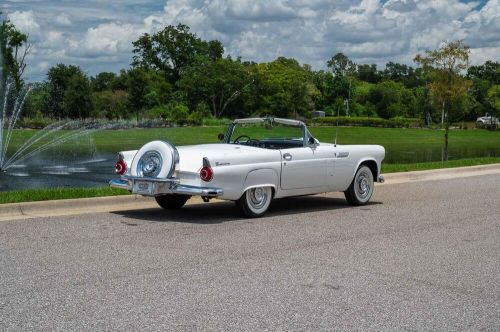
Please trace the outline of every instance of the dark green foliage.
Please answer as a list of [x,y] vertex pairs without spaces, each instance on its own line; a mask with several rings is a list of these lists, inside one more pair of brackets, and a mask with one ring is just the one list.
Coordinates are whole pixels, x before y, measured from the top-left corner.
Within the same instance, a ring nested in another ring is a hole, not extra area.
[[95,110],[91,117],[97,118],[118,119],[128,118],[128,112],[127,108],[128,104],[128,99],[126,91],[120,90],[113,91],[111,90],[105,90],[98,92],[94,92],[92,96],[93,97]]
[[414,118],[409,118],[397,117],[390,119],[385,119],[374,117],[351,117],[342,116],[338,117],[333,117],[313,118],[308,121],[311,124],[317,125],[321,125],[336,126],[338,122],[338,126],[357,126],[372,127],[395,128],[420,128],[424,126],[424,122],[422,119]]
[[127,79],[128,103],[128,107],[130,111],[136,115],[136,119],[139,120],[141,113],[146,109],[147,103],[146,96],[148,92],[148,78],[146,70],[141,68],[135,68],[128,71]]
[[5,80],[7,75],[8,76],[13,79],[17,91],[19,91],[24,83],[22,77],[26,68],[26,57],[30,51],[31,46],[28,42],[28,35],[21,32],[8,20],[2,19],[2,13],[0,10],[0,59],[1,65],[5,68],[4,77],[0,77],[0,80]]
[[92,113],[93,107],[91,96],[91,92],[89,79],[78,66],[59,64],[57,66],[50,68],[47,75],[48,81],[48,99],[43,113],[47,116],[58,118],[83,118],[88,117]]
[[92,90],[98,92],[111,89],[114,87],[117,76],[115,73],[107,72],[102,72],[91,78],[91,84]]
[[194,62],[197,57],[203,56],[213,60],[221,58],[223,53],[223,45],[217,40],[207,42],[202,40],[195,34],[191,33],[189,27],[181,23],[176,26],[169,25],[162,30],[152,35],[146,33],[133,43],[134,49],[134,66],[140,66],[144,68],[164,71],[171,84],[175,84],[179,79],[183,71]]
[[359,64],[357,70],[357,77],[359,80],[371,83],[377,83],[379,82],[381,78],[381,74],[378,72],[376,64],[370,64],[372,65],[364,64]]
[[214,117],[220,117],[224,115],[228,112],[231,105],[236,99],[240,97],[244,89],[249,86],[252,82],[249,72],[239,60],[234,61],[230,58],[212,60],[206,57],[198,57],[196,62],[193,65],[186,69],[177,85],[181,90],[186,92],[190,105],[196,105],[200,103],[204,103],[210,106]]
[[258,105],[257,114],[263,115],[268,114],[283,117],[289,117],[308,116],[314,109],[314,101],[320,94],[313,81],[313,74],[308,66],[302,66],[294,59],[283,58],[281,57],[270,63],[264,63],[257,65],[257,74],[259,79],[256,83],[256,97],[260,99],[255,103]]
[[188,123],[189,114],[189,110],[187,106],[182,104],[178,104],[170,108],[170,119],[175,123],[180,126],[184,125]]
[[342,77],[347,76],[353,76],[356,71],[356,64],[350,60],[347,56],[342,53],[336,53],[331,59],[327,61],[327,65],[332,71],[334,75]]

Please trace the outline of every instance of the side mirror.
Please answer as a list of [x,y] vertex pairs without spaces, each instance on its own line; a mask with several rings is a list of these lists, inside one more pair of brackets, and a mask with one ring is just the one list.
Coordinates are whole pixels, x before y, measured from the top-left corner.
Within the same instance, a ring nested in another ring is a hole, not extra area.
[[222,133],[219,133],[218,136],[219,141],[223,141],[225,137],[226,136]]
[[308,142],[309,145],[316,145],[316,141],[314,137],[310,136],[312,137],[309,137]]

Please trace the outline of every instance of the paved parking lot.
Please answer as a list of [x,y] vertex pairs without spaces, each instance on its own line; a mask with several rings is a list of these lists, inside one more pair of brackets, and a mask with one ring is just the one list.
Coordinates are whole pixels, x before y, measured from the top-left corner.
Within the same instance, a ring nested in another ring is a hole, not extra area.
[[152,209],[6,221],[0,222],[0,331],[101,329],[142,330],[375,330],[500,330],[500,174],[448,180],[378,185],[371,205],[356,208],[348,207],[340,194],[277,200],[266,218],[242,220],[231,203],[191,205],[175,213]]

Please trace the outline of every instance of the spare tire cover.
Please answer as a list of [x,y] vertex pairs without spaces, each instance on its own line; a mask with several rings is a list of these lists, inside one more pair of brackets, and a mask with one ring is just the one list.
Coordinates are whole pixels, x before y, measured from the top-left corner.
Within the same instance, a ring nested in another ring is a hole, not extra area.
[[179,160],[179,155],[177,150],[173,144],[165,141],[153,141],[146,144],[140,149],[139,149],[134,158],[131,165],[131,172],[133,176],[156,178],[170,178],[175,170],[175,167]]

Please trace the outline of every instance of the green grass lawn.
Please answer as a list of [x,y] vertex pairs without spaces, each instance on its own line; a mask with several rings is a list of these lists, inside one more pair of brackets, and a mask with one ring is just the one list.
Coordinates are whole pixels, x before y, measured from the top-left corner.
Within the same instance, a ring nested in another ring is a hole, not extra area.
[[[428,162],[441,160],[442,149],[444,140],[444,131],[427,129],[379,128],[355,127],[339,127],[338,132],[338,144],[378,144],[384,146],[386,150],[386,156],[385,163],[395,164],[406,163]],[[114,153],[123,150],[139,149],[143,144],[156,139],[167,140],[176,145],[185,145],[217,142],[217,134],[225,131],[225,127],[179,127],[173,128],[135,129],[119,130],[104,130],[93,133],[92,137],[97,151]],[[451,130],[449,143],[450,159],[462,159],[495,156],[500,156],[500,131],[474,130]],[[322,142],[333,143],[335,139],[336,127],[310,127],[312,134]],[[35,132],[31,130],[18,131],[13,136],[11,149],[12,151]],[[58,149],[73,148],[74,144],[62,144]]]
[[1,192],[0,195],[0,204],[25,202],[42,201],[51,200],[84,198],[109,196],[128,195],[129,193],[123,190],[107,187],[100,187],[96,188],[53,188],[41,189],[25,190]]

